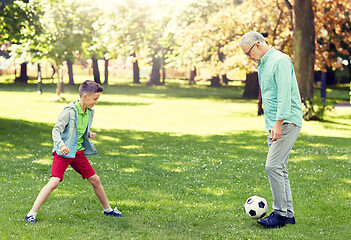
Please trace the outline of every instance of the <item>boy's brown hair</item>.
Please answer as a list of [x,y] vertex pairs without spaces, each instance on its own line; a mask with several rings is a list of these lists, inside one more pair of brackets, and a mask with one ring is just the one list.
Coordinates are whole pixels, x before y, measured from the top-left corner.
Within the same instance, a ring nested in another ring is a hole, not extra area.
[[81,98],[83,95],[84,94],[88,94],[100,92],[103,92],[103,88],[97,83],[93,81],[89,80],[86,80],[80,85],[79,90],[79,94]]

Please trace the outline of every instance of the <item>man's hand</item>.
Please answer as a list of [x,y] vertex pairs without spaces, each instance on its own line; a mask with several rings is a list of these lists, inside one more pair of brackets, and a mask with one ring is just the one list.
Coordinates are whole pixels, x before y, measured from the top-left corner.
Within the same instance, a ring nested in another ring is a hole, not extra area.
[[70,149],[65,145],[63,145],[60,149],[61,155],[68,155],[66,154],[70,153]]
[[89,136],[93,141],[96,137],[96,133],[92,132],[89,132]]
[[276,140],[280,139],[281,135],[283,120],[279,120],[277,121],[276,121],[271,131],[272,142],[276,141]]

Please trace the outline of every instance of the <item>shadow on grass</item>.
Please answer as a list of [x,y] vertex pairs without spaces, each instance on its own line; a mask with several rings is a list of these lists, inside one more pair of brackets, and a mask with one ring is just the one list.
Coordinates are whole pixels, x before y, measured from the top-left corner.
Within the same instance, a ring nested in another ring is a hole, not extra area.
[[[207,136],[187,135],[178,135],[170,133],[146,132],[123,130],[99,130],[95,144],[100,155],[89,158],[95,171],[99,174],[112,204],[118,205],[129,218],[129,223],[121,226],[127,228],[134,228],[134,232],[141,228],[157,229],[158,224],[163,230],[181,232],[185,228],[194,228],[194,237],[204,231],[211,235],[220,218],[221,225],[232,226],[236,223],[249,221],[243,210],[243,204],[250,195],[262,195],[271,203],[271,194],[264,167],[267,149],[265,132],[249,131]],[[304,214],[313,215],[319,214],[337,217],[346,216],[350,194],[349,189],[351,181],[349,139],[334,137],[308,136],[301,135],[296,144],[289,163],[290,176],[301,221]],[[47,124],[0,118],[0,147],[1,197],[6,204],[6,208],[13,209],[16,201],[25,201],[27,205],[22,207],[29,209],[34,196],[28,196],[28,192],[35,195],[38,188],[42,187],[48,179],[51,167],[50,163],[52,146],[51,133],[52,126]],[[85,203],[99,205],[94,196],[85,192],[91,192],[91,185],[82,182],[78,174],[70,169],[65,175],[63,183],[56,191],[48,205],[53,209],[60,200],[60,208],[86,206]],[[86,211],[87,217],[96,214],[90,205]],[[228,236],[232,228],[226,228],[220,237]],[[66,217],[67,224],[73,224],[75,220]],[[335,211],[329,206],[336,206],[343,211]],[[15,188],[24,191],[9,191]],[[320,198],[329,198],[324,201]]]
[[149,103],[132,102],[117,102],[103,101],[99,101],[99,103],[97,104],[104,106],[141,106],[152,105]]

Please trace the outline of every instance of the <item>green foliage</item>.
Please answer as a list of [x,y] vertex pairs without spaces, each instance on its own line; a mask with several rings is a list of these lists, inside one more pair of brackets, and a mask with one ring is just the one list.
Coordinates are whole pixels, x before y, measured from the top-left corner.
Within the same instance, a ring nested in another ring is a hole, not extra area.
[[348,61],[351,53],[351,8],[350,1],[346,0],[342,0],[326,1],[328,0],[318,1],[314,1],[315,13],[315,27],[317,43],[316,56],[316,68],[325,69],[325,65],[334,69],[343,67],[340,60],[341,59]]
[[[70,168],[64,176],[64,180],[43,205],[38,215],[36,226],[24,223],[24,216],[30,209],[39,191],[48,182],[52,160],[51,152],[52,146],[51,131],[59,113],[66,103],[50,102],[51,97],[55,96],[55,85],[44,84],[45,93],[38,95],[34,84],[23,85],[1,84],[0,93],[7,101],[0,105],[1,116],[0,121],[0,186],[0,225],[5,226],[0,233],[2,239],[206,239],[348,239],[351,225],[349,217],[351,173],[350,151],[351,111],[328,113],[324,122],[309,121],[305,123],[291,154],[288,169],[293,192],[295,213],[297,224],[271,230],[262,228],[244,213],[244,202],[250,195],[261,195],[272,204],[272,196],[264,167],[267,148],[263,117],[256,117],[256,102],[239,100],[243,89],[233,87],[220,90],[199,86],[188,86],[175,82],[168,86],[151,87],[120,84],[106,86],[104,92],[95,108],[96,112],[93,127],[98,135],[94,142],[100,155],[90,159],[95,170],[100,176],[111,205],[120,209],[126,217],[122,220],[103,216],[101,206],[90,185]],[[76,101],[78,86],[65,86],[64,98]]]
[[195,18],[184,30],[177,33],[176,38],[179,48],[179,59],[185,62],[192,62],[203,68],[207,78],[228,73],[233,70],[241,69],[245,69],[249,71],[256,69],[256,64],[249,60],[241,50],[239,46],[239,41],[242,35],[249,31],[256,31],[264,33],[268,35],[267,42],[278,49],[291,54],[292,44],[292,31],[288,29],[291,24],[290,12],[284,4],[273,1],[251,1],[251,0],[239,5],[230,5],[214,8],[212,12],[204,18]]
[[[152,58],[157,54],[159,58],[164,59],[164,64],[172,64],[176,66],[197,64],[203,70],[200,74],[209,77],[233,72],[239,69],[244,69],[251,71],[256,68],[255,64],[249,62],[238,46],[239,39],[243,33],[253,30],[265,33],[269,44],[290,55],[292,54],[292,41],[293,31],[291,10],[287,6],[286,1],[271,1],[189,0],[169,1],[163,0],[147,1],[139,0],[117,1],[103,0],[99,1],[91,0],[79,0],[75,1],[67,0],[32,0],[25,4],[19,1],[6,5],[0,13],[0,43],[8,40],[17,44],[12,47],[12,54],[18,64],[32,59],[36,61],[49,59],[60,63],[69,58],[73,63],[74,58],[86,59],[94,56],[98,58],[112,58],[129,56],[135,52],[136,56],[133,61],[138,59],[141,64],[150,63]],[[330,1],[313,1],[316,19],[315,23],[317,40],[316,67],[319,68],[325,64],[335,67],[340,67],[336,57],[341,57],[345,59],[349,56],[350,30],[350,5],[347,0],[340,0]],[[321,37],[321,32],[327,32],[327,37]]]
[[43,57],[42,51],[43,49],[43,45],[40,40],[42,35],[43,30],[39,20],[42,13],[41,8],[37,1],[32,1],[29,3],[24,3],[20,1],[16,1],[5,6],[5,8],[0,11],[0,44],[8,41],[11,43],[10,54],[14,62],[20,64],[27,61],[37,61]]
[[92,4],[92,1],[71,1],[59,0],[51,1],[47,0],[42,2],[44,13],[41,20],[46,33],[44,41],[50,43],[50,46],[48,50],[48,56],[53,59],[59,64],[66,60],[74,61],[74,57],[80,55],[83,51],[82,46],[90,47],[93,36],[93,29],[92,24],[99,13]]
[[310,101],[312,100],[305,99],[303,102],[303,118],[308,121],[313,120],[319,121],[324,119],[326,115],[326,112],[329,111],[333,110],[334,108],[333,106],[325,102],[321,102],[320,100],[314,101]]

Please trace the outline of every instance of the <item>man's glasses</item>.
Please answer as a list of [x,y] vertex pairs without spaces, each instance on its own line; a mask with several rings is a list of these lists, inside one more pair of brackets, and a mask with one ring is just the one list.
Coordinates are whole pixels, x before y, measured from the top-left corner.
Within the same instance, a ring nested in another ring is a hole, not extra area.
[[[245,52],[245,54],[249,57],[250,57],[250,53],[253,48],[256,44],[255,42],[246,54]],[[259,43],[259,42],[258,41],[258,43]]]

